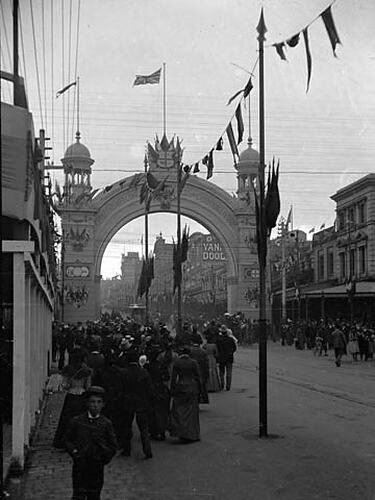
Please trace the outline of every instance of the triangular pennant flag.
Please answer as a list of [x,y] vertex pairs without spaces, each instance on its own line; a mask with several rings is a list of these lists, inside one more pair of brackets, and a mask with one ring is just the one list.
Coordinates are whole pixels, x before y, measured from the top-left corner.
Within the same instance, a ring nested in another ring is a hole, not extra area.
[[278,55],[279,55],[281,59],[286,61],[287,59],[285,55],[284,49],[285,47],[285,43],[283,42],[279,43],[272,44],[276,49]]
[[216,150],[218,151],[222,151],[223,149],[223,139],[221,136],[216,145]]
[[226,131],[229,143],[232,153],[235,163],[237,162],[237,156],[239,155],[237,145],[234,136],[232,125],[233,124],[229,123],[226,129]]
[[201,160],[203,162],[201,163],[207,166],[208,165],[208,161],[209,159],[208,155],[204,155],[206,156]]
[[207,170],[207,176],[206,178],[207,180],[212,177],[213,173],[214,164],[213,161],[213,148],[208,155]]
[[253,88],[252,79],[251,77],[250,77],[244,89],[244,98],[246,98],[250,93]]
[[286,41],[287,44],[291,47],[296,47],[299,42],[300,33],[298,33]]
[[242,116],[241,106],[241,102],[240,102],[237,107],[235,114],[237,120],[238,136],[237,144],[239,144],[242,142],[243,138],[244,128],[244,124]]
[[195,162],[193,173],[199,173],[200,171],[199,166],[199,162],[197,162],[196,164]]
[[228,105],[230,105],[232,101],[242,93],[243,93],[243,97],[246,98],[249,94],[253,87],[251,77],[250,78],[245,87],[234,94],[229,100],[227,104]]
[[321,15],[323,21],[329,37],[331,44],[334,56],[337,57],[336,52],[335,54],[336,46],[337,44],[341,44],[334,22],[331,10],[331,6],[329,6]]
[[303,34],[305,45],[306,54],[307,62],[307,74],[308,72],[307,80],[307,84],[306,93],[308,92],[310,83],[312,67],[312,59],[309,44],[308,32],[308,28],[303,29]]

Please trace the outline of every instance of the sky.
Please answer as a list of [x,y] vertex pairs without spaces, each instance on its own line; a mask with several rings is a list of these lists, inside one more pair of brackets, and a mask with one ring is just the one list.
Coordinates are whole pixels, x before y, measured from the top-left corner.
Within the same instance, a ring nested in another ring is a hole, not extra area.
[[[254,146],[258,150],[258,106],[257,25],[262,5],[268,30],[265,53],[265,79],[266,159],[280,158],[281,214],[285,216],[293,204],[295,227],[306,231],[334,223],[335,205],[330,198],[338,189],[374,170],[375,150],[375,38],[373,26],[375,3],[371,0],[337,0],[331,8],[341,42],[334,57],[320,14],[331,2],[324,0],[192,0],[50,0],[20,0],[22,25],[21,74],[25,75],[30,108],[33,113],[36,131],[44,125],[54,147],[51,158],[57,165],[67,146],[73,141],[76,127],[75,86],[56,101],[54,94],[78,75],[80,79],[80,128],[83,143],[88,147],[94,160],[92,182],[94,187],[105,186],[142,169],[145,143],[162,134],[162,85],[132,86],[136,74],[150,74],[166,63],[167,136],[177,135],[183,140],[185,164],[197,162],[211,149],[223,132],[235,110],[235,105],[226,106],[229,97],[244,86],[248,78],[246,71],[254,71],[254,88],[251,94],[251,130]],[[102,266],[103,277],[118,274],[122,251],[137,250],[144,222],[137,220],[123,228],[109,245]],[[312,58],[312,75],[310,90],[306,94],[306,58],[303,42],[287,50],[287,62],[280,60],[271,44],[288,39],[308,25]],[[214,176],[209,180],[231,193],[236,191],[236,175],[230,150],[227,145],[224,151],[216,155]],[[6,70],[11,68],[11,0],[2,0],[1,65]],[[174,217],[159,215],[151,219],[151,234],[163,233],[168,239],[174,232]],[[191,222],[191,233],[200,227]],[[2,97],[7,98],[7,89],[2,87]],[[247,147],[245,140],[240,146],[240,152]],[[53,173],[53,178],[60,179],[59,173]]]

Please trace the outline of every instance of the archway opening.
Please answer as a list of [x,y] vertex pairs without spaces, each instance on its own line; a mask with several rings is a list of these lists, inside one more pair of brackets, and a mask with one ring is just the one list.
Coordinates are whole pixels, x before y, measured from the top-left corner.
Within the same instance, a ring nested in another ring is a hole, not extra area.
[[[189,231],[189,247],[187,260],[183,265],[182,294],[182,305],[183,317],[198,322],[219,316],[227,311],[227,268],[228,260],[223,243],[218,236],[192,218],[182,216],[181,221],[182,230],[186,226]],[[112,238],[106,246],[101,264],[101,311],[117,311],[124,315],[132,315],[135,309],[144,307],[144,298],[138,298],[137,292],[142,263],[142,258],[145,254],[144,217],[137,217],[123,226]],[[154,254],[154,277],[149,293],[149,301],[150,317],[168,322],[177,311],[176,296],[173,292],[173,241],[176,241],[177,219],[175,214],[160,212],[148,215],[148,250]]]

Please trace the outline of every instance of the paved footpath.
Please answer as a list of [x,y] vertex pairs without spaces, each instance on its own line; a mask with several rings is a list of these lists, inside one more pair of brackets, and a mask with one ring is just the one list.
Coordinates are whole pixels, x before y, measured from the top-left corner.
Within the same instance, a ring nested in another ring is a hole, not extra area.
[[[67,453],[53,448],[52,443],[64,399],[64,394],[57,392],[47,396],[43,418],[32,447],[23,481],[21,498],[25,500],[70,500],[72,492],[71,485],[71,475],[72,461]],[[130,460],[118,456],[106,467],[105,486],[102,495],[102,500],[131,500],[141,498],[147,499],[145,487],[140,480],[136,461]]]

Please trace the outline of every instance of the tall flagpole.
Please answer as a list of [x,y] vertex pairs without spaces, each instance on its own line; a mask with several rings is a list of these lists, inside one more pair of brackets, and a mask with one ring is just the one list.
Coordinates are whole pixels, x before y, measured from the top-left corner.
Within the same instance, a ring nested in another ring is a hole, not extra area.
[[[148,208],[147,201],[145,201],[144,225],[145,235],[145,257],[147,276],[147,280],[148,278],[149,268],[148,263],[149,265],[148,258],[148,248],[149,244],[148,239]],[[145,321],[147,325],[149,321],[149,289],[146,285],[145,302]],[[147,176],[147,158],[145,154],[144,163],[144,167],[145,173]]]
[[163,66],[163,135],[167,136],[166,135],[166,64],[164,61]]
[[[259,261],[259,437],[267,437],[267,342],[266,319],[266,267],[263,256],[260,256]],[[265,195],[264,191],[265,185],[265,121],[264,98],[264,48],[265,34],[267,31],[262,8],[258,26],[257,25],[259,48],[259,138],[260,160],[258,176],[260,192],[259,197],[259,216],[260,234],[265,233],[265,206],[264,201]],[[267,251],[267,237],[261,244],[264,245],[263,252]]]
[[80,115],[80,92],[79,81],[79,77],[77,77],[77,134],[79,137],[80,133],[80,121],[79,123]]
[[178,138],[177,141],[177,146],[178,150],[177,161],[177,260],[177,273],[179,280],[177,290],[177,334],[182,334],[182,296],[181,292],[182,278],[182,267],[181,258],[182,254],[181,249],[181,186],[181,173],[182,168],[181,161],[181,150]]

